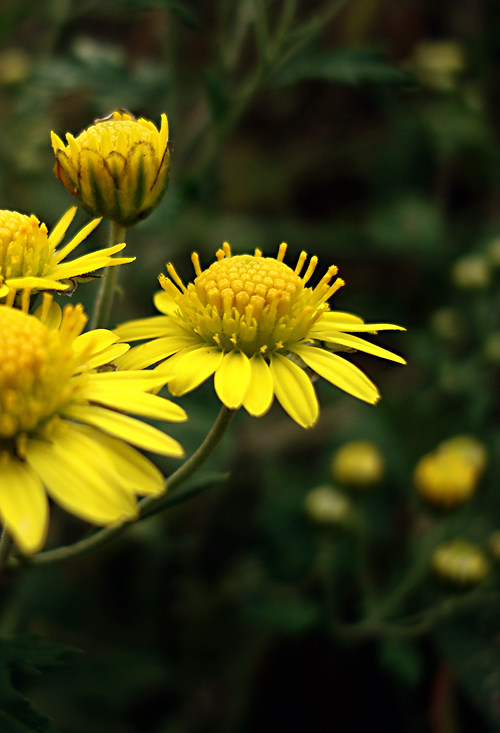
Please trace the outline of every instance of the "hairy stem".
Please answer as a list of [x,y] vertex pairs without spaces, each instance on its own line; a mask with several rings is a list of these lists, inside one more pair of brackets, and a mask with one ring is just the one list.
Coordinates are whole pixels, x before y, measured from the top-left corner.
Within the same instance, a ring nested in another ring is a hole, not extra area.
[[[112,266],[107,268],[103,276],[97,296],[94,310],[90,324],[90,329],[101,328],[105,328],[109,321],[118,279],[118,266]],[[126,229],[115,222],[110,221],[110,230],[109,247],[125,242]]]

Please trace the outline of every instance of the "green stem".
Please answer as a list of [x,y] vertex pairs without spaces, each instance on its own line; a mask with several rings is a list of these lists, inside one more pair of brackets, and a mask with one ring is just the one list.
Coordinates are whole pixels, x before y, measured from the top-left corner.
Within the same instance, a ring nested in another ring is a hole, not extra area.
[[[109,321],[118,279],[118,266],[112,266],[107,268],[103,276],[97,296],[95,306],[90,325],[90,329],[101,328],[105,328]],[[119,244],[125,241],[126,229],[116,222],[110,221],[110,230],[109,247]]]
[[[116,522],[71,545],[45,551],[28,558],[24,558],[21,562],[17,560],[11,560],[7,566],[11,568],[24,564],[36,565],[60,562],[83,554],[104,544],[121,534],[131,525],[127,522]],[[194,454],[165,481],[165,492],[173,491],[198,470],[212,454],[227,430],[236,412],[223,406],[215,422],[206,438]],[[160,508],[168,508],[170,495],[166,497],[163,493],[160,497],[147,497],[139,502],[140,519],[146,517]]]
[[0,539],[0,571],[3,570],[7,563],[10,553],[12,546],[12,540],[6,528],[4,526]]

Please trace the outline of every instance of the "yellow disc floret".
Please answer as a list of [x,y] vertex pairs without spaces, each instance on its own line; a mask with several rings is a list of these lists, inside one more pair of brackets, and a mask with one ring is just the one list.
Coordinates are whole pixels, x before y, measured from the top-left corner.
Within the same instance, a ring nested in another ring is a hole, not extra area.
[[34,215],[28,216],[16,212],[5,210],[0,210],[0,285],[6,279],[26,277],[43,277],[49,268],[51,258],[55,248],[49,243],[47,227],[38,220]]
[[329,282],[338,270],[332,266],[315,289],[305,287],[316,266],[317,258],[312,258],[304,277],[300,278],[300,271],[305,261],[305,254],[301,257],[295,271],[282,262],[287,245],[282,245],[277,259],[262,257],[258,249],[254,255],[231,256],[229,245],[225,244],[223,249],[217,253],[217,261],[202,273],[196,254],[193,259],[197,277],[186,289],[171,264],[167,266],[168,272],[178,287],[164,276],[159,277],[161,285],[174,299],[189,327],[209,345],[217,345],[227,352],[237,349],[250,357],[258,353],[265,355],[285,349],[288,342],[296,342],[306,337],[311,327],[328,307],[325,303],[326,299],[344,283],[339,279],[330,287]]
[[59,407],[70,400],[77,383],[70,381],[75,369],[76,359],[72,349],[73,337],[79,334],[86,320],[79,309],[70,308],[60,331],[51,330],[38,319],[19,310],[0,305],[0,352],[2,356],[0,363],[0,448],[2,440],[17,438],[20,434],[33,432],[42,421],[53,415]]

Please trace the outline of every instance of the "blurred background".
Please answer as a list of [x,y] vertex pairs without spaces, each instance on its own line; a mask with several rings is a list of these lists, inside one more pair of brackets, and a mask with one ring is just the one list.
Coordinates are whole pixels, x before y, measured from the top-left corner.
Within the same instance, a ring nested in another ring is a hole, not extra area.
[[[184,279],[191,279],[191,250],[208,266],[224,239],[240,254],[258,247],[273,257],[281,241],[288,242],[287,264],[294,264],[302,249],[319,256],[318,279],[333,262],[346,282],[332,306],[372,321],[403,324],[409,332],[382,333],[376,341],[408,359],[405,368],[361,354],[348,355],[380,386],[383,401],[373,408],[322,382],[316,384],[323,410],[316,428],[304,432],[276,405],[261,421],[239,413],[229,435],[195,481],[196,497],[138,524],[109,546],[63,564],[1,577],[1,632],[28,632],[84,651],[41,677],[19,679],[20,688],[62,733],[208,733],[355,732],[378,726],[387,733],[484,733],[500,730],[500,442],[498,386],[500,362],[500,81],[500,8],[494,0],[117,0],[3,0],[0,6],[0,207],[33,214],[52,227],[74,201],[54,177],[50,132],[74,134],[120,107],[158,123],[164,111],[171,122],[171,185],[162,203],[148,220],[128,230],[128,250],[138,261],[123,268],[112,323],[152,315],[157,276],[171,259]],[[210,383],[181,400],[190,422],[167,428],[190,452],[202,441],[220,408]],[[86,531],[84,524],[53,507],[50,545],[73,542]],[[95,283],[80,286],[75,296],[89,308],[96,294]],[[105,246],[105,223],[81,247]],[[167,460],[159,465],[167,474],[176,466]],[[89,217],[80,211],[74,229]]]

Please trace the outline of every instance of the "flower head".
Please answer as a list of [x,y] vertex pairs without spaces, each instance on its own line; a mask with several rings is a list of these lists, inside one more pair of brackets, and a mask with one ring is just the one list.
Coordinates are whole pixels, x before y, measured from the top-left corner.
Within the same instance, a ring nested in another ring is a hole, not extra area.
[[334,480],[342,485],[360,488],[368,488],[380,482],[383,477],[385,468],[383,455],[377,445],[370,441],[356,440],[344,444],[335,452],[332,462],[332,473]]
[[104,525],[120,520],[134,519],[137,515],[136,494],[159,494],[165,489],[162,475],[151,462],[130,445],[168,456],[180,457],[183,453],[181,446],[172,438],[157,429],[123,413],[174,421],[184,420],[187,416],[179,406],[148,392],[166,381],[159,373],[98,371],[128,349],[127,344],[116,344],[117,337],[109,331],[101,329],[81,334],[87,319],[81,306],[66,306],[64,312],[45,294],[43,303],[35,315],[0,304],[0,502],[0,518],[23,553],[30,554],[40,549],[44,542],[48,525],[49,508],[47,494],[65,509],[94,524]]
[[55,133],[51,133],[53,149],[56,156],[55,175],[73,197],[78,199],[90,214],[107,218],[123,226],[129,226],[148,216],[159,202],[167,187],[170,164],[170,155],[168,147],[168,123],[165,113],[161,118],[161,127],[159,131],[152,122],[142,118],[137,120],[128,112],[119,110],[102,120],[98,120],[74,139],[70,132],[66,134],[67,146]]
[[485,555],[479,547],[469,541],[457,538],[442,544],[434,551],[431,562],[434,572],[444,581],[458,588],[472,587],[481,582],[489,573],[489,564]]
[[95,228],[99,224],[100,219],[93,220],[77,233],[71,241],[60,249],[56,250],[57,245],[61,242],[76,212],[76,207],[72,207],[61,219],[49,236],[46,225],[40,222],[34,215],[28,216],[17,212],[0,210],[0,298],[7,298],[7,302],[13,302],[17,291],[33,292],[50,290],[71,292],[77,281],[92,277],[94,272],[104,267],[132,262],[135,258],[114,258],[110,257],[125,248],[124,243],[85,255],[69,262],[62,262]]
[[158,368],[169,374],[169,390],[176,395],[186,394],[215,373],[214,385],[219,398],[230,410],[244,406],[251,415],[260,416],[266,413],[272,404],[274,395],[294,420],[304,427],[311,427],[318,418],[318,401],[310,378],[303,367],[307,367],[345,391],[370,403],[376,403],[380,396],[377,388],[357,367],[328,349],[352,350],[357,349],[402,363],[402,358],[346,332],[373,332],[401,327],[383,324],[368,325],[354,315],[330,311],[327,301],[344,282],[339,279],[332,281],[338,269],[331,266],[315,288],[306,286],[317,264],[317,257],[312,257],[304,275],[300,276],[308,256],[303,252],[294,271],[283,262],[287,245],[281,244],[277,258],[264,258],[258,249],[254,255],[232,256],[229,245],[225,243],[214,264],[202,272],[196,252],[192,258],[196,274],[194,282],[185,287],[171,264],[166,266],[171,279],[160,275],[160,282],[165,292],[155,299],[156,306],[167,315],[123,324],[116,332],[125,341],[159,337],[134,349],[118,361],[120,369],[136,369],[168,359]]

